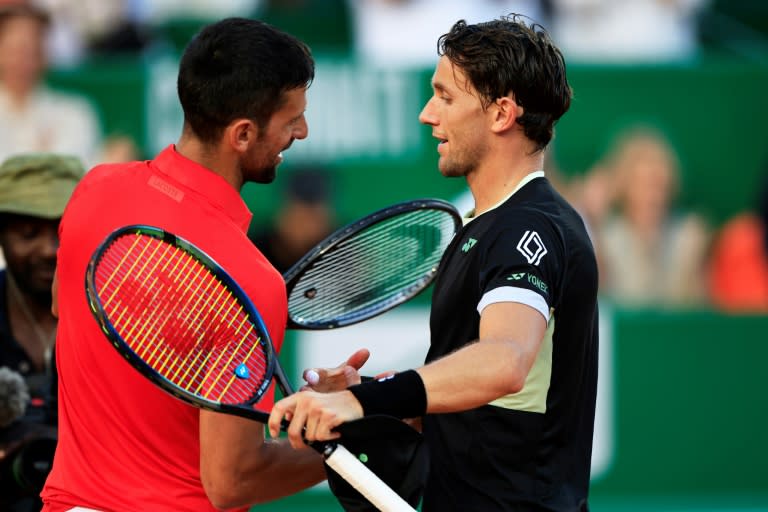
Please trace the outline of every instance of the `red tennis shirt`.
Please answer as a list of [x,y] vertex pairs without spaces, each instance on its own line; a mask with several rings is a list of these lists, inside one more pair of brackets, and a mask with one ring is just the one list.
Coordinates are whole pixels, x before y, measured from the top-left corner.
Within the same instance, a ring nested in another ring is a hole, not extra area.
[[[133,369],[108,342],[89,311],[84,288],[85,271],[90,257],[101,241],[116,228],[131,224],[144,224],[159,227],[187,239],[211,256],[232,276],[255,303],[278,350],[284,337],[287,313],[287,299],[283,278],[245,236],[252,215],[239,194],[220,176],[177,153],[171,145],[151,161],[97,166],[84,177],[72,196],[61,221],[57,271],[59,319],[56,352],[59,381],[59,439],[53,467],[41,495],[47,512],[56,512],[78,506],[107,511],[215,511],[204,493],[199,474],[199,411],[162,391]],[[272,390],[259,404],[259,408],[269,412],[275,399]]]

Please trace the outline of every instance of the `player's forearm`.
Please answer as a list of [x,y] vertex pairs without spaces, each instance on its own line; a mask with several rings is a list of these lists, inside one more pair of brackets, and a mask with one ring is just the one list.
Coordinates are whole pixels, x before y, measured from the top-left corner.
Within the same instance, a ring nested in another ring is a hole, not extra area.
[[300,491],[325,479],[321,456],[313,450],[293,450],[285,440],[264,439],[264,427],[259,423],[242,418],[205,411],[201,411],[201,478],[209,499],[219,508],[228,508],[251,505],[279,498]]
[[[484,405],[499,397],[519,391],[523,386],[530,366],[517,344],[501,341],[486,340],[465,347],[452,354],[418,369],[401,372],[389,377],[350,387],[348,395],[353,395],[365,415],[386,414],[401,418],[420,417],[427,413],[443,413],[461,411]],[[331,407],[335,412],[340,409]]]
[[324,480],[325,476],[321,455],[311,449],[295,450],[284,440],[271,440],[264,443],[257,458],[250,460],[251,464],[240,464],[237,470],[230,470],[228,481],[220,477],[218,485],[215,489],[206,489],[210,499],[218,508],[229,508],[263,503],[284,497],[301,491]]
[[417,370],[421,377],[427,394],[427,413],[443,413],[460,411],[482,406],[502,396],[517,392],[522,389],[528,370],[528,366],[517,345],[504,342],[485,341],[467,346],[462,349]]
[[482,406],[500,397],[520,391],[537,356],[547,327],[547,321],[537,310],[526,305],[510,302],[489,304],[483,310],[480,321],[479,340],[419,369],[427,394],[427,410],[431,413],[454,412]]

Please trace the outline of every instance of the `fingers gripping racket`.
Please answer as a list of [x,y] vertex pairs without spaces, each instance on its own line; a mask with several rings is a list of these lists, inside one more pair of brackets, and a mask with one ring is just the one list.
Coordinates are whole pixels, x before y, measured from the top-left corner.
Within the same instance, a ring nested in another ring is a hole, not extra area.
[[354,324],[383,313],[410,299],[428,287],[435,277],[440,260],[451,239],[462,224],[460,215],[450,203],[434,199],[421,199],[397,204],[375,212],[336,231],[312,249],[284,275],[288,292],[289,328],[306,329],[329,329]]
[[[86,292],[91,310],[104,333],[121,355],[146,377],[166,391],[191,404],[206,409],[240,416],[266,423],[269,415],[252,407],[268,389],[273,376],[285,396],[293,391],[278,360],[270,337],[258,312],[243,291],[219,265],[192,244],[165,231],[147,226],[130,226],[115,231],[94,252],[86,273]],[[325,458],[326,463],[382,511],[414,511],[405,501],[339,443],[311,443]]]

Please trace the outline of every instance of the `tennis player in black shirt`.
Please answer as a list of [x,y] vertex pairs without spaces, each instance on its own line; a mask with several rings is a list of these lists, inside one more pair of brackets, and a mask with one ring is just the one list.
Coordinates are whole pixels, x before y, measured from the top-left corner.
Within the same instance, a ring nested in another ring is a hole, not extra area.
[[543,172],[544,152],[552,137],[555,123],[569,108],[572,95],[562,54],[542,28],[516,15],[470,26],[461,20],[437,42],[440,57],[432,79],[433,94],[418,117],[438,140],[439,170],[446,177],[465,177],[476,205],[443,257],[434,289],[430,321],[431,345],[424,366],[333,393],[301,392],[276,404],[269,427],[276,435],[280,418],[291,417],[289,436],[295,447],[303,447],[302,430],[308,440],[336,438],[333,428],[344,421],[372,414],[387,414],[403,418],[423,418],[423,433],[430,452],[430,470],[423,501],[422,511],[587,511],[597,378],[597,267],[594,252],[580,216],[554,189]]

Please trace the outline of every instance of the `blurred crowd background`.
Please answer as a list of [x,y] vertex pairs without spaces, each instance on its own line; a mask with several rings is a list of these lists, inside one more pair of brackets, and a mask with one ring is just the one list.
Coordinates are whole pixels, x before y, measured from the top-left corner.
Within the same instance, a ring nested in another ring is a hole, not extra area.
[[[759,363],[766,356],[768,302],[768,137],[764,125],[768,110],[768,3],[764,0],[0,0],[0,162],[18,155],[42,152],[76,156],[87,169],[98,163],[150,158],[178,137],[182,123],[174,89],[179,54],[190,38],[206,23],[227,16],[257,17],[296,35],[310,45],[318,63],[307,113],[310,136],[288,150],[274,186],[245,186],[243,196],[255,214],[249,236],[282,272],[317,242],[338,227],[380,207],[418,197],[441,197],[468,211],[472,204],[462,180],[446,180],[438,175],[435,142],[416,117],[430,93],[430,79],[437,56],[436,40],[459,18],[478,23],[511,12],[524,14],[547,29],[564,52],[574,93],[571,109],[559,123],[545,162],[548,177],[582,214],[598,254],[602,300],[616,343],[601,365],[607,384],[608,429],[615,429],[618,441],[597,428],[614,467],[597,496],[619,492],[709,490],[758,492],[768,507],[768,443],[763,432],[768,408],[760,390],[768,383]],[[602,510],[654,510],[648,503],[611,508],[604,499]],[[0,438],[0,496],[3,484],[4,444]],[[709,417],[718,407],[728,410],[718,421]],[[667,452],[663,467],[655,468],[659,451]],[[655,416],[642,413],[642,405],[655,408]]]
[[[326,203],[330,215],[307,215],[323,222],[303,245],[307,247],[337,224],[363,213],[317,178],[318,173],[333,182],[339,162],[350,168],[360,156],[353,182],[366,173],[404,198],[430,189],[407,189],[412,178],[388,171],[374,162],[382,147],[339,147],[346,125],[354,123],[357,131],[369,130],[382,120],[344,114],[361,103],[379,100],[368,82],[415,74],[416,82],[400,81],[404,96],[381,100],[413,104],[413,112],[391,109],[373,111],[377,117],[403,115],[428,149],[417,159],[402,151],[399,158],[437,182],[429,139],[417,130],[418,101],[405,98],[415,86],[422,91],[436,59],[436,39],[460,18],[475,22],[510,12],[523,13],[549,30],[562,49],[571,68],[575,97],[572,111],[561,124],[579,127],[558,136],[549,150],[549,175],[584,214],[600,257],[603,296],[629,306],[713,307],[736,311],[768,311],[766,184],[768,148],[754,132],[762,130],[768,60],[768,3],[756,0],[355,0],[0,0],[0,159],[28,151],[51,151],[77,155],[89,167],[100,162],[152,157],[159,148],[174,139],[173,126],[159,132],[153,114],[158,96],[174,94],[172,78],[158,85],[162,59],[170,62],[203,23],[225,16],[256,16],[295,34],[309,43],[320,64],[309,112],[312,150],[285,166],[284,198]],[[264,241],[265,232],[293,223],[308,231],[308,221],[290,221],[272,200],[271,206],[256,210],[252,237]],[[330,95],[324,81],[333,71],[368,76]],[[318,194],[292,193],[298,180],[287,177],[309,166]],[[608,112],[600,96],[620,97],[619,111]],[[376,196],[377,190],[351,185],[344,194]],[[433,189],[462,203],[460,187]],[[346,105],[334,114],[312,116],[313,110],[333,112],[332,101]],[[708,80],[718,81],[717,94],[703,95]],[[706,152],[717,152],[717,159],[707,158],[710,168],[698,168]],[[658,81],[671,83],[669,88],[649,91]],[[261,204],[257,190],[246,199]],[[581,113],[599,111],[603,117],[591,118]]]

